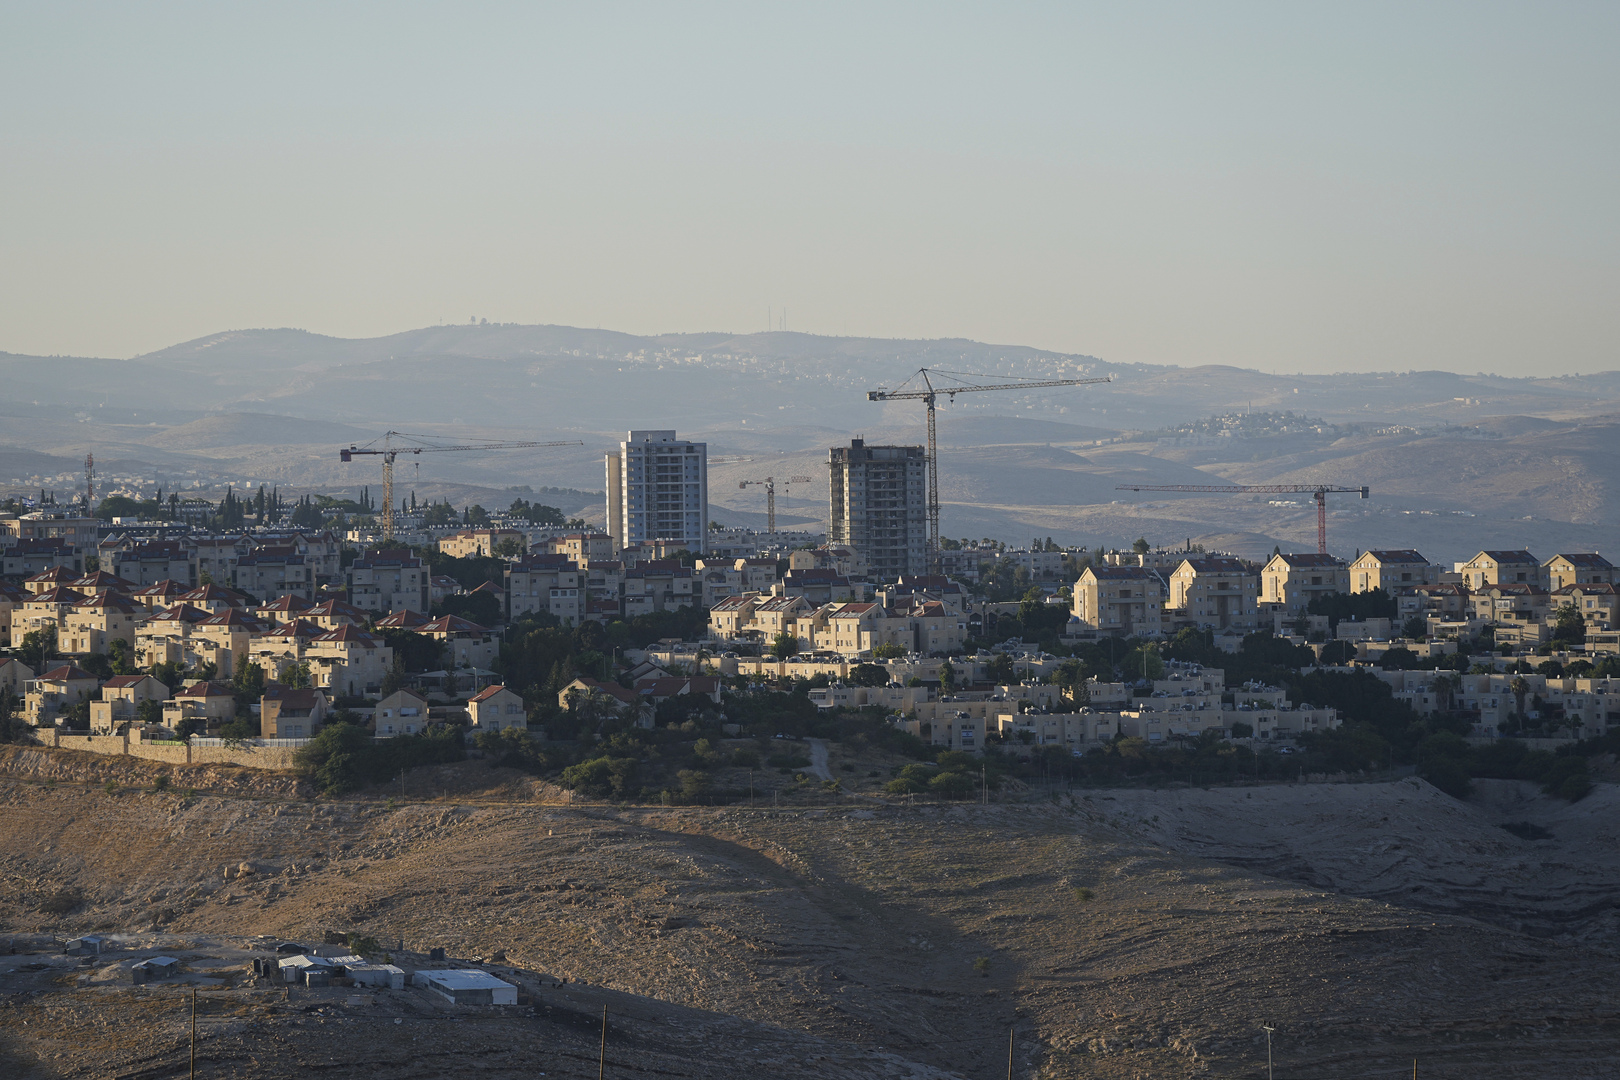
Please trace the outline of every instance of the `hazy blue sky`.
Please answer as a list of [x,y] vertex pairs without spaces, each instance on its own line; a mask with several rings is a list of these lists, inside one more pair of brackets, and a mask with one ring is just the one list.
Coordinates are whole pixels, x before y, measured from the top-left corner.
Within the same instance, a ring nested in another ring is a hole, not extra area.
[[1305,371],[1433,367],[1518,373],[1613,369],[1620,318],[1620,4],[756,5],[73,4],[0,2],[0,351],[124,356],[231,327],[288,326],[359,337],[470,317],[658,331],[765,329],[768,306],[804,331],[1023,343],[1124,361],[1231,364]]

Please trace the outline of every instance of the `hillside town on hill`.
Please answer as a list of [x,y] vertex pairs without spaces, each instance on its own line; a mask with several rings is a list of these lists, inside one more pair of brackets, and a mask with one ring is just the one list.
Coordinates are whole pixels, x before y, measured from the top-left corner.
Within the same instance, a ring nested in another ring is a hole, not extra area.
[[[1217,737],[1286,754],[1343,724],[1345,707],[1281,681],[1308,672],[1367,673],[1416,718],[1445,717],[1474,741],[1529,736],[1548,746],[1605,735],[1620,718],[1617,570],[1599,554],[1487,550],[1447,567],[1414,550],[1369,550],[1350,557],[1278,551],[1262,563],[1194,549],[1102,551],[945,540],[931,554],[924,530],[921,448],[867,446],[859,440],[831,451],[827,533],[761,533],[716,528],[709,519],[706,448],[667,431],[634,431],[607,460],[607,529],[596,532],[519,499],[509,512],[427,527],[401,511],[396,532],[290,526],[260,505],[227,531],[175,520],[109,519],[64,506],[0,515],[0,696],[34,739],[121,754],[153,747],[300,748],[336,719],[359,725],[375,740],[436,733],[523,733],[542,742],[589,713],[648,729],[701,708],[719,717],[744,694],[794,690],[820,710],[876,710],[923,746],[976,753],[997,745],[1058,749],[1077,755],[1132,739],[1152,748]],[[567,645],[549,664],[525,658],[546,633]]]

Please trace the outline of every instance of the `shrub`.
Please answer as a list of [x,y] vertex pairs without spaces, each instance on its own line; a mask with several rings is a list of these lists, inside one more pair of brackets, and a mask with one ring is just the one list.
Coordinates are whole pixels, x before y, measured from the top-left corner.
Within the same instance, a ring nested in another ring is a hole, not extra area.
[[988,978],[991,960],[987,957],[980,956],[973,961],[973,969],[982,976]]
[[152,789],[155,792],[163,792],[169,790],[171,783],[170,778],[165,774],[161,774],[154,778]]
[[977,785],[971,777],[959,772],[942,772],[929,781],[929,791],[947,798],[959,799],[965,798],[972,794]]
[[1074,898],[1080,902],[1092,902],[1095,898],[1095,894],[1092,889],[1085,887],[1075,887],[1072,891]]

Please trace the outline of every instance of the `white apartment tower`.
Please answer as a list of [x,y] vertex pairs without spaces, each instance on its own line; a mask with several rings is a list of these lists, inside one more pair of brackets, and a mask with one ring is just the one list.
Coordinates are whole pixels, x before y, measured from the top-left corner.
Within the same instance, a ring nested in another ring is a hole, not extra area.
[[849,447],[835,447],[830,450],[830,518],[829,545],[846,544],[855,550],[871,574],[887,579],[927,573],[926,454],[922,446],[866,446],[863,439],[854,439]]
[[670,541],[682,542],[692,552],[705,553],[708,528],[707,444],[678,440],[675,430],[631,430],[617,453],[606,454],[606,491],[607,529],[618,549],[637,542]]

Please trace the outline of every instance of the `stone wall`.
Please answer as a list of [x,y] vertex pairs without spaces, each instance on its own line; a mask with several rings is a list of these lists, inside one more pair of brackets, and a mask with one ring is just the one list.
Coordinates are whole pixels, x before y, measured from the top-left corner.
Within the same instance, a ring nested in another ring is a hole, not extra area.
[[255,745],[249,742],[237,747],[217,746],[194,746],[187,740],[144,741],[121,735],[114,736],[67,735],[50,728],[41,728],[34,733],[44,746],[108,755],[130,756],[170,764],[232,764],[267,770],[289,770],[293,768],[297,749],[293,747]]

